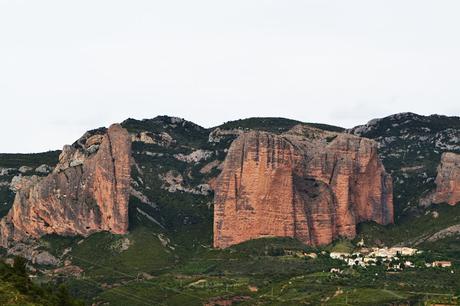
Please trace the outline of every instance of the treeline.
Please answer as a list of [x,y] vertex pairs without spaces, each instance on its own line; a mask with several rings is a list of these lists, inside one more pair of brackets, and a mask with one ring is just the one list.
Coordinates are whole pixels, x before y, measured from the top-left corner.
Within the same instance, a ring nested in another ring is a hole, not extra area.
[[67,288],[63,285],[58,286],[44,285],[39,285],[32,282],[27,273],[27,261],[20,257],[15,258],[13,267],[0,262],[0,305],[7,305],[48,306],[83,306],[84,302],[76,300],[70,296]]

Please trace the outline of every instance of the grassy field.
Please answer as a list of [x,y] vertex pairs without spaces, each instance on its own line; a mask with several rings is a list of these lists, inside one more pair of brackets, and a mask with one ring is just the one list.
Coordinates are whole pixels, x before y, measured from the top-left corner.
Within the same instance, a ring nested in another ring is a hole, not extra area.
[[[201,305],[205,302],[212,300],[240,300],[242,305],[291,305],[314,304],[341,305],[383,305],[389,303],[427,300],[433,297],[437,299],[452,299],[456,293],[455,284],[459,278],[450,278],[451,271],[437,271],[434,278],[431,271],[426,271],[426,276],[419,279],[413,273],[405,272],[390,275],[381,270],[365,271],[350,271],[343,275],[336,275],[326,271],[308,272],[307,263],[303,262],[296,265],[297,271],[284,274],[273,275],[263,270],[267,267],[261,264],[260,271],[253,271],[245,276],[238,276],[229,271],[220,276],[212,276],[208,274],[188,275],[169,273],[147,281],[133,281],[121,286],[107,290],[98,296],[95,300],[108,301],[113,305],[123,305],[123,300],[130,301],[130,305],[145,305],[149,303],[155,303],[161,305]],[[281,259],[271,261],[272,265],[285,266],[286,262]],[[434,286],[432,282],[445,278],[450,279]]]
[[[125,237],[102,233],[80,240],[67,241],[73,246],[70,255],[74,262],[85,269],[83,276],[77,279],[70,278],[64,281],[73,293],[85,298],[88,304],[96,302],[108,302],[113,305],[199,305],[211,301],[232,301],[242,305],[301,305],[305,304],[346,305],[384,305],[389,303],[427,300],[431,299],[448,300],[460,294],[460,271],[457,263],[452,270],[431,268],[411,269],[396,273],[386,271],[383,266],[353,269],[347,267],[340,261],[330,259],[324,251],[349,249],[351,244],[343,240],[323,249],[309,248],[292,239],[261,239],[247,242],[225,250],[215,250],[203,245],[188,254],[183,250],[178,253],[170,252],[153,228],[139,228]],[[297,251],[315,252],[320,255],[315,259],[299,257]],[[120,251],[120,241],[127,238],[134,243],[126,250]],[[65,246],[62,241],[48,239],[48,243]],[[340,268],[344,273],[338,274],[329,272],[331,268]]]

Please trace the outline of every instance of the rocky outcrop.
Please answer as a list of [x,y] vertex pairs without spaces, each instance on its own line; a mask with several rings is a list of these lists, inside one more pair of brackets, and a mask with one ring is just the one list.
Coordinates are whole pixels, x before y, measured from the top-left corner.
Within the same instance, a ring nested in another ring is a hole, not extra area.
[[181,154],[175,154],[174,157],[179,160],[184,162],[191,163],[198,163],[204,160],[206,160],[212,157],[213,153],[214,152],[210,151],[199,149],[187,155]]
[[50,173],[53,169],[51,166],[44,164],[41,165],[35,169],[35,173],[36,172],[40,174],[46,174]]
[[34,184],[38,182],[40,179],[39,177],[34,175],[32,176],[27,176],[23,177],[22,175],[18,175],[13,177],[9,185],[10,189],[14,192],[18,192],[20,189],[25,188]]
[[210,134],[209,133],[208,141],[212,143],[217,143],[221,142],[223,138],[229,137],[233,137],[241,135],[244,131],[240,129],[231,129],[229,130],[225,129],[217,128],[213,130],[212,130]]
[[0,168],[0,176],[7,176],[11,174],[12,173],[17,171],[17,169],[13,168]]
[[33,264],[43,265],[50,266],[56,266],[60,263],[59,259],[58,259],[47,251],[43,250],[39,243],[33,245],[24,243],[16,243],[15,245],[8,249],[8,255],[13,256],[19,256],[28,259]]
[[131,138],[132,142],[142,142],[146,144],[154,144],[165,147],[168,147],[175,143],[175,141],[168,133],[164,132],[157,134],[149,132],[138,132],[140,133],[131,134]]
[[21,166],[18,171],[23,174],[24,174],[33,170],[31,167],[25,166]]
[[436,186],[436,190],[428,197],[431,202],[436,204],[443,203],[447,203],[451,205],[457,205],[460,201],[460,154],[458,154],[447,152],[442,155],[440,164],[438,168],[436,180],[435,179]]
[[217,168],[219,169],[221,165],[221,161],[217,160],[215,160],[207,164],[200,169],[200,173],[202,174],[206,174],[211,172],[213,169]]
[[166,190],[171,193],[179,192],[183,192],[188,193],[199,195],[209,195],[212,191],[212,187],[208,184],[200,184],[195,187],[186,187],[184,184],[184,179],[182,175],[176,171],[168,171],[167,173],[159,175],[159,179],[163,181],[162,189]]
[[131,143],[129,133],[119,125],[113,125],[108,129],[101,129],[89,132],[71,146],[65,146],[63,150],[58,164],[51,174],[43,178],[35,177],[24,177],[16,183],[17,192],[11,211],[0,221],[1,241],[1,246],[7,247],[11,241],[21,241],[29,237],[36,238],[48,234],[71,235],[81,235],[85,236],[98,231],[108,231],[118,234],[125,234],[128,229],[128,203],[130,191]]
[[223,166],[223,170],[217,181],[215,189],[214,230],[214,247],[223,248],[248,240],[263,237],[294,237],[309,245],[320,245],[329,243],[339,236],[352,238],[356,235],[356,223],[371,220],[383,224],[393,223],[392,178],[386,173],[377,153],[377,146],[374,141],[347,134],[328,132],[304,126],[296,126],[290,131],[281,135],[255,131],[244,133],[233,142]]
[[446,228],[437,232],[429,237],[427,240],[428,242],[432,242],[443,239],[447,237],[453,236],[459,234],[460,232],[460,224],[456,224],[458,225],[453,225]]

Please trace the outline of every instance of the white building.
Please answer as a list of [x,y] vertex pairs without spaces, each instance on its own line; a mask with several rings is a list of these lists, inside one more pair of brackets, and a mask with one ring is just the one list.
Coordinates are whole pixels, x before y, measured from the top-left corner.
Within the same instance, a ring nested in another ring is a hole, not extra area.
[[405,261],[404,264],[405,267],[414,268],[415,266],[415,264],[413,262],[409,261]]
[[397,255],[408,256],[412,256],[416,254],[417,253],[417,249],[410,248],[406,247],[394,247],[390,248],[373,248],[371,254],[370,252],[370,256],[374,257],[393,258],[397,256]]
[[343,260],[351,256],[350,255],[349,253],[339,252],[331,252],[330,254],[330,258],[335,259]]

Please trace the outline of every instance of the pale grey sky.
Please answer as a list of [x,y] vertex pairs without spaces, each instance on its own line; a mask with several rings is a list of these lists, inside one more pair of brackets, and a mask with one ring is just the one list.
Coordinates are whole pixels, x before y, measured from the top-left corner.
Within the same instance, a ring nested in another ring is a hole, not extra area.
[[437,113],[460,115],[460,0],[277,0],[234,0],[230,1],[212,0],[132,0],[128,1],[106,0],[0,0],[0,152],[34,152],[60,148],[78,138],[84,131],[132,117],[140,119],[165,114],[183,117],[207,127],[230,120],[253,116],[278,116],[313,122],[322,122],[349,127],[396,112],[409,111],[425,114]]

